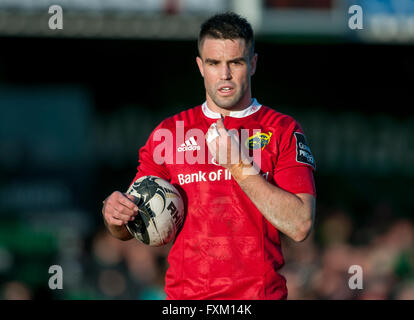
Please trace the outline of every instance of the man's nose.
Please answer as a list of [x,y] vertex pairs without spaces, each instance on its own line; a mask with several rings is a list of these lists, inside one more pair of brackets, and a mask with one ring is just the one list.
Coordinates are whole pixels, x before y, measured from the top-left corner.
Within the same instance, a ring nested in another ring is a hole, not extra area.
[[232,78],[231,71],[230,67],[226,64],[223,64],[223,66],[221,72],[221,80],[228,80]]

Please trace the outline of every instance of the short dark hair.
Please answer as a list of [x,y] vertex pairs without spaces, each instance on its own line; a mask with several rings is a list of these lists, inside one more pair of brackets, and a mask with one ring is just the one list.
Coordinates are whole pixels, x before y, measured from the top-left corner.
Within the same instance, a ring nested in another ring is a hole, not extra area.
[[199,54],[201,55],[200,49],[202,42],[204,38],[209,37],[216,39],[231,39],[231,40],[239,38],[244,39],[247,47],[249,47],[250,51],[250,56],[253,56],[254,52],[254,35],[253,30],[250,24],[246,19],[235,13],[231,12],[227,12],[214,15],[203,23],[201,27],[198,39],[198,46]]

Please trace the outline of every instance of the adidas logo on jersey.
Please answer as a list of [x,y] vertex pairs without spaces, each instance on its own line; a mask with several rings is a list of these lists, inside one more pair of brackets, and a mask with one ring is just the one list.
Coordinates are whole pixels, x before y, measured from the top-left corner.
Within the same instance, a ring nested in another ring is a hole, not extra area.
[[185,143],[181,144],[181,146],[177,148],[177,151],[180,152],[189,151],[200,150],[201,148],[197,143],[194,138],[195,137],[192,137],[185,141]]

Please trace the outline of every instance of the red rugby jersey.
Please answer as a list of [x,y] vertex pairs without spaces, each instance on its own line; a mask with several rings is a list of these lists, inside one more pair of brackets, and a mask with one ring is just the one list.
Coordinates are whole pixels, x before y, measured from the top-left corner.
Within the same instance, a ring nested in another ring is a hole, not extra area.
[[[269,223],[237,184],[226,169],[216,164],[208,150],[204,136],[211,124],[219,119],[221,115],[212,111],[204,104],[182,112],[163,121],[152,133],[145,146],[140,149],[138,171],[134,181],[145,175],[154,175],[165,179],[179,188],[185,199],[187,212],[184,224],[171,249],[168,257],[169,267],[166,274],[166,287],[167,299],[283,299],[287,297],[286,279],[277,272],[284,264],[278,230]],[[262,106],[254,98],[252,105],[245,110],[232,112],[224,120],[224,124],[227,129],[236,129],[240,132],[249,133],[244,142],[253,151],[259,149],[261,174],[271,183],[292,193],[308,193],[316,196],[313,174],[315,167],[313,158],[300,125],[291,117],[277,112],[269,107]]]

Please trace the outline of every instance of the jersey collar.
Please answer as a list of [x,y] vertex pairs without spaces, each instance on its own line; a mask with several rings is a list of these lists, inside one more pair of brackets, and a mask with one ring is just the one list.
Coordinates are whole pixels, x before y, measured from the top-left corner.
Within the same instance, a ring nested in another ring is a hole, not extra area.
[[[262,105],[258,103],[256,99],[254,98],[252,99],[252,103],[250,106],[243,110],[237,111],[231,111],[228,116],[236,118],[243,118],[248,116],[256,112],[260,109]],[[220,113],[214,112],[208,108],[207,103],[208,102],[204,102],[202,105],[202,110],[205,116],[212,119],[217,119],[221,118],[221,117]]]

